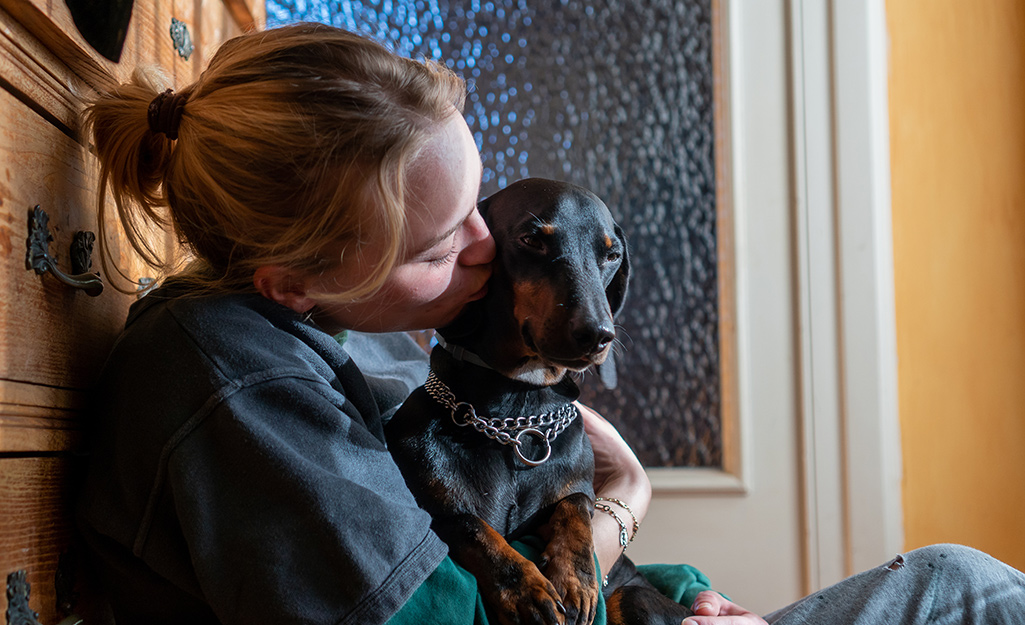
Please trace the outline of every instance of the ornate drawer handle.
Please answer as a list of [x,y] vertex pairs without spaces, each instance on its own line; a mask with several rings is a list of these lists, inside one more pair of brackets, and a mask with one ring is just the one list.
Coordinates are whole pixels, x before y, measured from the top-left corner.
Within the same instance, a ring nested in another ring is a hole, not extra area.
[[190,58],[194,48],[187,26],[184,22],[172,17],[170,29],[170,34],[173,45],[179,56],[186,61]]
[[92,262],[90,258],[95,236],[92,232],[82,231],[76,233],[71,248],[71,252],[74,275],[68,275],[59,269],[55,260],[48,252],[49,242],[54,239],[48,228],[49,216],[37,205],[29,214],[29,234],[27,242],[26,268],[33,270],[40,275],[49,272],[66,285],[83,290],[90,296],[97,296],[102,293],[104,286],[98,273],[87,272]]
[[[21,570],[10,573],[7,577],[6,595],[7,599],[6,622],[10,625],[39,625],[38,614],[30,608],[30,584],[27,580],[27,570]],[[56,625],[84,625],[84,620],[76,614],[69,614]]]
[[38,614],[29,607],[30,584],[27,580],[27,573],[24,569],[8,574],[6,590],[7,605],[6,616],[7,623],[11,625],[38,625]]

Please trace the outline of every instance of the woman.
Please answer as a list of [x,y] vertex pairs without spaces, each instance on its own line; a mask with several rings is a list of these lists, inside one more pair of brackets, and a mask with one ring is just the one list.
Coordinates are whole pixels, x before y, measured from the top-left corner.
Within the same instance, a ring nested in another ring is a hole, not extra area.
[[[304,24],[236,38],[223,45],[197,83],[174,94],[155,76],[137,72],[133,82],[101,97],[86,111],[101,167],[100,222],[109,192],[129,243],[151,265],[169,273],[174,263],[146,245],[145,235],[153,226],[171,228],[193,262],[134,305],[96,387],[94,451],[78,514],[82,531],[109,591],[118,623],[284,623],[485,622],[472,577],[449,560],[386,450],[381,424],[426,374],[424,354],[403,334],[372,334],[443,326],[485,292],[495,245],[475,208],[481,173],[479,157],[461,114],[464,83],[441,66],[404,59],[363,38],[323,25]],[[914,552],[892,566],[863,574],[770,616],[772,623],[894,623],[970,613],[991,624],[1025,612],[1023,575],[971,549],[945,547]],[[596,494],[627,503],[640,522],[650,501],[650,486],[630,449],[604,419],[582,409],[597,461]],[[694,570],[675,567],[678,596],[698,614],[687,621],[702,625],[753,625],[766,621],[709,590],[707,580]],[[621,551],[618,522],[610,515],[594,515],[595,551],[602,570],[608,570]],[[102,247],[104,269],[109,277],[122,250]]]
[[[177,93],[162,91],[156,76],[137,73],[134,82],[98,99],[86,112],[102,169],[101,214],[109,191],[129,241],[151,265],[164,270],[171,265],[146,246],[144,235],[153,224],[170,226],[195,262],[134,305],[97,388],[95,451],[80,511],[81,525],[112,595],[118,622],[385,622],[428,580],[465,579],[448,561],[425,513],[418,509],[383,444],[382,421],[427,374],[424,353],[405,335],[354,335],[341,346],[335,336],[347,331],[386,332],[442,327],[485,291],[495,246],[475,206],[482,172],[479,155],[460,112],[465,91],[462,80],[439,65],[406,60],[365,39],[326,26],[306,24],[241,37],[224,44],[198,82]],[[642,517],[651,491],[636,459],[608,423],[585,409],[599,463],[598,492],[627,502]],[[596,551],[606,570],[619,554],[618,525],[611,517],[596,519]],[[107,275],[119,250],[103,250]],[[471,619],[477,601],[470,585]]]

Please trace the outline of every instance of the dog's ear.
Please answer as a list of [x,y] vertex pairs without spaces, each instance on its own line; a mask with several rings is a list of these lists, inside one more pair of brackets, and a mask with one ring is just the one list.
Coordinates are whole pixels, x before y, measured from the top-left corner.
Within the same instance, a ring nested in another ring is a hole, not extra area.
[[479,212],[486,222],[488,217],[488,207],[490,206],[493,195],[486,198],[480,199],[477,203],[477,207]]
[[614,389],[618,383],[618,377],[614,354],[615,346],[613,346],[604,362],[598,365],[594,365],[598,375],[599,379],[604,387],[608,389]]
[[[614,229],[623,246],[622,263],[606,289],[606,295],[614,319],[617,318],[625,302],[630,274],[629,255],[626,239],[621,228],[617,224]],[[616,388],[618,381],[614,354],[615,345],[604,362],[596,367],[599,378],[604,386],[609,389]]]
[[606,289],[606,295],[614,319],[619,315],[625,301],[628,287],[630,270],[629,255],[627,243],[626,239],[620,226],[616,225],[613,229],[623,246],[622,259],[622,263]]

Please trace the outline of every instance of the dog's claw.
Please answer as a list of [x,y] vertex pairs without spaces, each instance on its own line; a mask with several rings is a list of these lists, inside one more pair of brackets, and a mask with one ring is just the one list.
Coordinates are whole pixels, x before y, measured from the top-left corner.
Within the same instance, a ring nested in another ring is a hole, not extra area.
[[567,614],[567,610],[566,609],[561,601],[557,601],[556,604],[558,609],[561,614],[565,615]]

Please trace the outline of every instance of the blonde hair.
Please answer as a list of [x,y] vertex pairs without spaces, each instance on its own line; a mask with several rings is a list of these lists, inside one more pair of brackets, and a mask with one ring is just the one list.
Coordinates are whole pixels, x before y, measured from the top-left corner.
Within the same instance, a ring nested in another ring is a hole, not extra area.
[[100,163],[99,205],[103,270],[128,278],[112,259],[102,227],[108,190],[128,241],[145,263],[165,276],[174,271],[176,262],[146,242],[152,227],[171,228],[185,251],[199,260],[183,275],[190,283],[209,291],[253,291],[253,271],[264,265],[285,266],[311,275],[351,258],[360,258],[365,245],[373,245],[374,264],[365,280],[335,297],[352,301],[376,292],[399,259],[405,234],[404,187],[407,167],[436,125],[464,105],[464,81],[440,64],[400,57],[375,42],[349,32],[321,24],[298,24],[237,37],[223,44],[197,82],[178,91],[186,100],[176,142],[150,130],[146,117],[149,104],[167,85],[158,73],[138,69],[131,81],[97,98],[85,112]]

